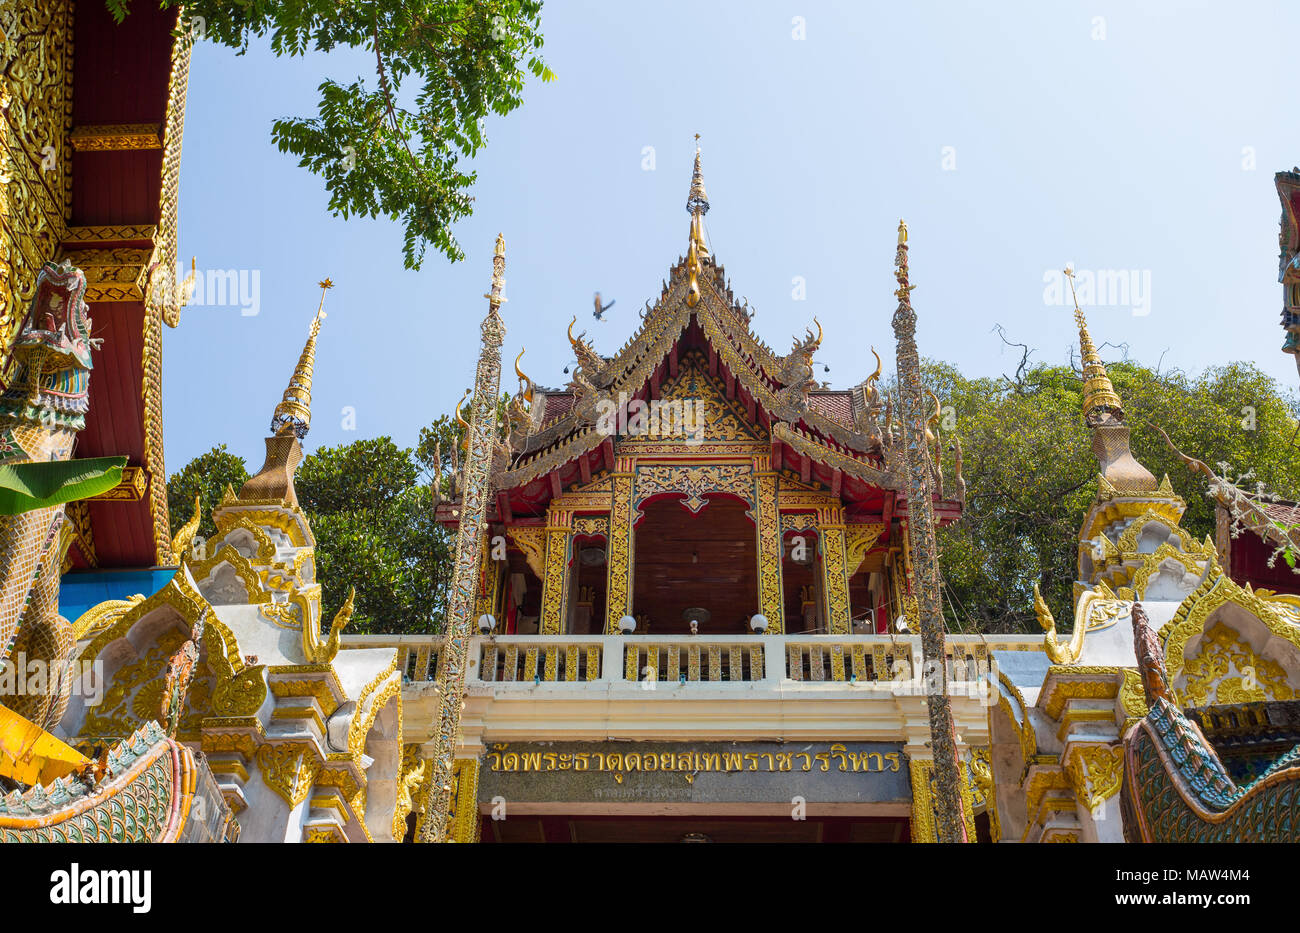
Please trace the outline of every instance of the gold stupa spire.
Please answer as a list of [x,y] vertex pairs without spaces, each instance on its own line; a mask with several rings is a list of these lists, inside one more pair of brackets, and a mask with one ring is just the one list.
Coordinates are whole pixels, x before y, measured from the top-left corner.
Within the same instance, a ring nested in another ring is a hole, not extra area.
[[301,440],[309,432],[311,415],[310,410],[316,341],[324,315],[323,307],[326,291],[334,286],[328,277],[319,283],[322,292],[319,306],[309,330],[308,338],[281,401],[275,408],[270,428],[273,435],[283,435],[292,433]]
[[1125,423],[1125,415],[1121,398],[1115,390],[1090,334],[1074,289],[1073,270],[1068,267],[1063,271],[1069,280],[1075,307],[1075,320],[1079,329],[1084,385],[1083,410],[1085,425],[1091,429],[1093,452],[1098,461],[1101,478],[1114,490],[1129,495],[1143,494],[1156,491],[1157,485],[1154,475],[1133,456],[1130,445],[1130,429]]
[[1078,328],[1084,380],[1084,400],[1083,405],[1085,422],[1090,426],[1107,421],[1123,422],[1124,416],[1122,401],[1114,388],[1089,332],[1084,314],[1079,306],[1074,286],[1074,272],[1068,265],[1064,271],[1069,281],[1074,305],[1074,316]]

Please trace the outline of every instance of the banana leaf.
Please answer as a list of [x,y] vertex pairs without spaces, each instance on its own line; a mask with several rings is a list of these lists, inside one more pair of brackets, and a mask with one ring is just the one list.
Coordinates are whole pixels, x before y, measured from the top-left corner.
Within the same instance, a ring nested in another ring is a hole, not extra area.
[[75,459],[64,461],[41,461],[16,464],[0,464],[0,515],[17,515],[28,511],[93,497],[111,489],[120,483],[127,458],[123,456]]

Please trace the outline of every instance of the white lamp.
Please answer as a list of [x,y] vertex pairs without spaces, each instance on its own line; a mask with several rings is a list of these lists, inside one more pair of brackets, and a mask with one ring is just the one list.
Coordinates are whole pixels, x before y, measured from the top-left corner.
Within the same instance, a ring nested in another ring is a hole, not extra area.
[[635,618],[629,615],[625,615],[620,619],[618,624],[621,632],[626,635],[634,633],[637,624]]
[[480,632],[484,635],[490,635],[494,630],[496,626],[496,619],[490,614],[483,614],[478,619],[478,625]]
[[769,623],[766,617],[761,614],[756,614],[749,619],[749,624],[752,631],[758,634],[764,633],[768,628]]

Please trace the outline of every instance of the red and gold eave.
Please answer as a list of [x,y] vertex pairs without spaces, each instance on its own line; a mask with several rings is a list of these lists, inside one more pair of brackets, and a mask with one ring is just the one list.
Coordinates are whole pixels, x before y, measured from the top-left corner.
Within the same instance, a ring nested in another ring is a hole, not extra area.
[[[842,502],[846,522],[890,522],[906,519],[905,474],[899,457],[871,443],[859,430],[864,402],[858,390],[809,389],[804,407],[783,398],[782,370],[789,357],[778,356],[751,332],[748,317],[727,287],[723,267],[708,258],[703,264],[700,301],[692,308],[686,303],[687,279],[684,260],[675,265],[657,304],[643,317],[642,325],[613,359],[603,360],[598,398],[651,401],[663,398],[663,388],[677,379],[687,358],[705,358],[708,377],[762,439],[761,458],[792,487],[828,493]],[[576,383],[561,391],[534,386],[530,426],[518,435],[507,467],[494,471],[488,521],[508,525],[544,523],[548,504],[574,487],[585,486],[616,470],[616,458],[627,455],[688,464],[734,459],[740,451],[719,451],[724,445],[657,444],[652,453],[637,442],[599,432],[582,406],[584,388]],[[962,501],[939,494],[934,497],[936,518],[943,525],[960,518]],[[439,507],[437,520],[453,528],[458,522],[458,504],[450,501]],[[574,344],[581,359],[584,347]]]
[[[78,457],[125,455],[129,459],[122,484],[100,497],[68,507],[75,534],[64,569],[135,569],[172,564],[163,454],[161,391],[161,325],[176,326],[180,308],[172,273],[176,270],[177,189],[190,45],[174,37],[179,12],[136,3],[122,24],[114,23],[102,0],[20,0],[19,23],[33,28],[29,35],[18,37],[20,52],[56,47],[65,49],[63,73],[45,78],[63,89],[62,115],[49,118],[65,192],[50,192],[53,209],[37,230],[6,222],[7,246],[29,253],[30,261],[11,270],[14,309],[25,312],[38,259],[68,260],[85,271],[93,336],[104,341],[93,357],[88,416],[73,453]],[[31,159],[37,154],[22,144],[20,118],[10,111],[6,128],[10,159]]]

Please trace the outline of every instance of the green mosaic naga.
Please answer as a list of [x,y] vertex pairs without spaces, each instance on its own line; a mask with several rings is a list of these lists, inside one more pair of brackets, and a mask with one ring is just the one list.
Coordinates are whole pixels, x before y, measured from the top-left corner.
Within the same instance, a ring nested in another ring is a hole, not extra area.
[[1125,835],[1128,842],[1300,842],[1300,744],[1281,756],[1254,780],[1242,787],[1233,781],[1223,761],[1197,725],[1179,707],[1169,687],[1162,648],[1140,604],[1133,605],[1134,644],[1150,713],[1126,734],[1122,799]]

